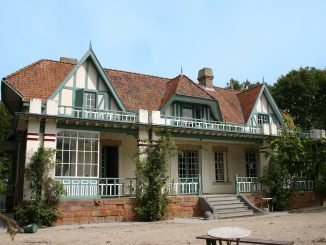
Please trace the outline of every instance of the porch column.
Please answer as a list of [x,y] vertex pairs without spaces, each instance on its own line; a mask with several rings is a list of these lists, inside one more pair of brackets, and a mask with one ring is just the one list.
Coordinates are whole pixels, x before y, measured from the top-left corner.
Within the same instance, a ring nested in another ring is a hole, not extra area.
[[[54,150],[56,150],[56,133],[57,129],[56,127],[56,123],[54,119],[47,119],[45,123],[44,140],[44,147],[47,148]],[[54,178],[55,174],[55,167],[50,171],[49,176],[50,177]],[[55,161],[55,155],[54,155],[52,160]]]
[[259,176],[261,176],[263,173],[264,168],[268,165],[268,160],[265,155],[266,153],[267,143],[265,139],[263,142],[263,144],[260,148],[259,153],[259,164],[260,162],[259,171],[257,174]]
[[[42,141],[41,137],[40,136],[40,119],[31,117],[28,121],[27,131],[26,148],[25,169],[31,162],[31,158],[35,152],[36,152]],[[41,114],[41,105],[42,103],[40,99],[30,99],[29,113],[34,114]],[[25,175],[24,174],[23,196],[23,200],[29,200],[31,195],[30,190],[30,184]]]

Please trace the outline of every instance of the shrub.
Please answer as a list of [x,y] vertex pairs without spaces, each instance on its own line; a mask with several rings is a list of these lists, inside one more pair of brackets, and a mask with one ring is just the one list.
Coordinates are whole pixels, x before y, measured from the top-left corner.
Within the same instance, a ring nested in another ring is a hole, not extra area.
[[16,208],[16,214],[17,218],[22,225],[35,223],[41,226],[51,226],[58,217],[59,213],[58,209],[61,195],[65,193],[64,189],[62,184],[49,177],[50,170],[54,168],[55,164],[53,158],[55,151],[44,147],[41,145],[31,158],[31,163],[25,170],[27,179],[30,181],[31,196],[31,200],[19,204]]
[[175,144],[169,135],[163,135],[158,142],[149,144],[145,150],[141,151],[137,154],[136,171],[137,185],[136,192],[137,206],[135,209],[135,214],[142,219],[146,221],[155,221],[163,219],[167,216],[168,200],[166,191],[164,189],[168,179],[166,175],[168,159],[175,148]]

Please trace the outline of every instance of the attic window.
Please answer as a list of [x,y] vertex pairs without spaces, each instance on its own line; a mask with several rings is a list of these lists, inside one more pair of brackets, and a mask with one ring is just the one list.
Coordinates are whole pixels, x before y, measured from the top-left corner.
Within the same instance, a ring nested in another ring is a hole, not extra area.
[[90,92],[85,92],[86,108],[89,109],[95,109],[96,107],[96,93]]
[[258,124],[260,125],[265,124],[269,124],[269,115],[265,114],[258,114]]

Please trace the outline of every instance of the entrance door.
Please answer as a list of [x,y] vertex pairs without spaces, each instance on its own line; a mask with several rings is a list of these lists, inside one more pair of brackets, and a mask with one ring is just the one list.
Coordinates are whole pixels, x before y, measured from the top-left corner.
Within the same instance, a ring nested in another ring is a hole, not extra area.
[[178,177],[181,178],[197,178],[199,173],[198,168],[199,162],[198,151],[180,151],[178,155]]
[[116,146],[105,146],[103,147],[102,148],[102,177],[105,178],[117,178],[119,177],[118,160],[118,147]]

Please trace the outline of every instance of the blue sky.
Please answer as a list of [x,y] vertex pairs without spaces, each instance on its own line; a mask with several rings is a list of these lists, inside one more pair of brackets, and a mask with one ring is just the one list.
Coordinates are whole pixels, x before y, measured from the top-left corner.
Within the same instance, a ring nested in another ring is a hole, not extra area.
[[25,1],[1,1],[1,33],[0,44],[1,54],[0,77],[3,77],[39,59],[44,58],[58,60],[60,56],[73,57],[80,59],[87,50],[91,39],[93,48],[103,67],[155,75],[172,78],[178,75],[182,65],[184,73],[196,82],[198,70],[205,66],[212,67],[215,76],[214,85],[224,87],[231,78],[243,81],[247,79],[254,82],[261,81],[263,76],[266,82],[273,84],[281,75],[301,66],[312,66],[324,69],[326,65],[326,1],[308,0],[264,0],[186,1],[181,0],[143,1],[99,1],[95,0],[85,1],[50,0],[46,1],[35,0]]

